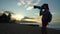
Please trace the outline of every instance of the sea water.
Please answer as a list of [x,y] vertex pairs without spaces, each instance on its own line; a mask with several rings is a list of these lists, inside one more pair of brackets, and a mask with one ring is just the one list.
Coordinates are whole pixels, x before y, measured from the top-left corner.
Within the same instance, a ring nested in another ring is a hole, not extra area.
[[54,22],[56,23],[51,23],[46,27],[50,28],[53,28],[59,30],[60,30],[60,22]]
[[[49,23],[47,26],[47,28],[52,28],[58,30],[60,30],[60,22],[57,22],[53,23]],[[30,24],[35,25],[39,25],[39,27],[42,27],[42,24],[40,23],[19,23],[22,24]]]

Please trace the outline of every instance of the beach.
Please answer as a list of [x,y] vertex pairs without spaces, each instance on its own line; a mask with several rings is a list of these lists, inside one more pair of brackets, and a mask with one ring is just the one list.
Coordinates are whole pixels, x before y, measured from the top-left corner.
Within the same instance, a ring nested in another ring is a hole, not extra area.
[[[41,27],[40,27],[37,25],[33,25],[25,24],[21,24],[9,23],[0,23],[0,34],[41,34]],[[56,30],[51,28],[47,28],[47,33],[50,34],[60,34],[60,30]]]

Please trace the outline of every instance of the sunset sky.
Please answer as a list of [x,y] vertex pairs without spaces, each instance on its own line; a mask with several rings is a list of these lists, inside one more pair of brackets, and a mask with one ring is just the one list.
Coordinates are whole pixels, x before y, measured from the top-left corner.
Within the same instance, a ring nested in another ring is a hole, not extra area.
[[39,16],[39,10],[38,9],[34,9],[33,6],[35,5],[40,6],[45,3],[47,3],[49,6],[50,12],[52,13],[53,17],[53,21],[58,22],[60,22],[60,0],[0,0],[0,11],[10,11],[16,14],[24,16],[31,17],[41,18],[41,16]]

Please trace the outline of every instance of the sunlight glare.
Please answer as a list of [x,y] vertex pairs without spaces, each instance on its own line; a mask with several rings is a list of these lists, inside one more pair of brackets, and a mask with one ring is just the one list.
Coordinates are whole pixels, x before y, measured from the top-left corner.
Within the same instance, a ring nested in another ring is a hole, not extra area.
[[13,15],[11,16],[13,19],[20,20],[25,17],[22,15]]

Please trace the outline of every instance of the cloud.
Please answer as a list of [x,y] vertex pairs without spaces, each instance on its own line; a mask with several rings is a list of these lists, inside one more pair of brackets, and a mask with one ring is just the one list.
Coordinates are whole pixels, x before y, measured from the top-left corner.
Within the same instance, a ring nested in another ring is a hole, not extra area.
[[57,22],[55,23],[60,22],[60,18],[56,18],[51,20],[53,21],[52,22],[54,23]]
[[41,19],[37,17],[35,17],[33,18],[32,16],[32,20],[30,17],[28,18],[23,19],[26,21],[31,21],[39,23],[41,23]]
[[20,14],[12,14],[11,17],[11,19],[20,20],[24,18],[24,16]]
[[31,10],[33,8],[29,6],[38,5],[41,0],[18,0],[20,1],[16,4],[19,6],[22,6],[26,8],[28,7],[29,9],[26,10]]
[[25,2],[23,0],[19,2],[21,2],[21,4],[25,4]]
[[34,8],[31,6],[30,6],[26,8],[26,10],[30,10]]
[[19,6],[23,5],[19,2],[16,4]]
[[36,0],[36,2],[32,5],[38,5],[41,0]]

